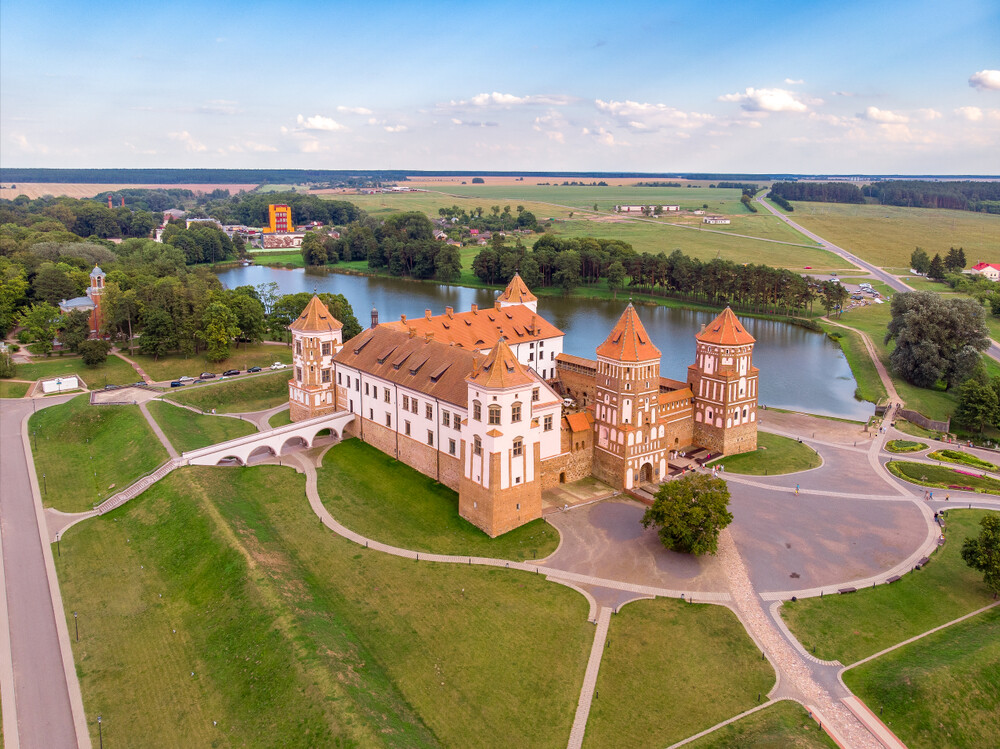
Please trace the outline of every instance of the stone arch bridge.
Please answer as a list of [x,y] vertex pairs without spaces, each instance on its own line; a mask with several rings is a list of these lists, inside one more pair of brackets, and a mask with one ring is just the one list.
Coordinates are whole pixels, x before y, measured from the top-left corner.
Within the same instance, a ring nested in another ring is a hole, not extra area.
[[233,464],[246,465],[257,459],[279,456],[292,449],[311,447],[341,439],[344,429],[355,419],[355,414],[345,411],[321,416],[182,453],[180,457],[180,465],[211,466]]

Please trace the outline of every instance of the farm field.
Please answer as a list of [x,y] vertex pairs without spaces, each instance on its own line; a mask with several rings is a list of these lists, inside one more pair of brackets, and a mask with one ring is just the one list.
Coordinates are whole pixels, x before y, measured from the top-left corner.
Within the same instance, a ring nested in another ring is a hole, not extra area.
[[138,407],[122,405],[90,406],[88,395],[80,395],[63,404],[47,407],[32,415],[28,425],[35,465],[43,494],[43,504],[65,512],[89,511],[92,506],[128,486],[132,481],[153,470],[168,458],[167,452],[153,433]]
[[258,185],[237,183],[225,184],[132,184],[112,183],[108,184],[96,183],[32,183],[24,182],[13,185],[9,182],[0,183],[0,198],[11,199],[23,194],[33,200],[48,195],[56,197],[65,196],[78,199],[90,198],[104,192],[122,189],[138,188],[153,189],[186,189],[195,192],[209,193],[218,189],[228,189],[233,195],[241,190],[248,191],[255,189]]
[[1000,257],[1000,216],[966,211],[870,205],[852,205],[796,201],[790,218],[820,236],[878,266],[898,268],[907,268],[911,254],[916,246],[924,248],[932,258],[935,253],[945,254],[950,247],[963,247],[970,266],[981,260],[989,262]]
[[897,582],[859,591],[851,595],[829,596],[786,602],[781,608],[781,614],[799,641],[820,659],[836,659],[847,665],[989,604],[993,598],[982,580],[982,574],[969,568],[959,555],[965,538],[979,535],[979,520],[988,512],[983,510],[948,510],[946,518],[946,544],[931,555],[929,563],[920,570],[906,574]]
[[[732,612],[722,606],[686,603],[673,599],[660,598],[631,602],[611,618],[607,647],[600,669],[585,738],[584,747],[638,747],[667,746],[757,705],[758,693],[763,697],[775,683],[775,673]],[[642,695],[643,710],[634,710],[637,695]]]
[[560,747],[566,745],[593,635],[584,597],[539,576],[500,569],[419,563],[366,550],[337,536],[317,523],[304,495],[305,479],[288,467],[181,469],[116,511],[74,527],[64,535],[58,569],[63,600],[71,628],[73,610],[79,612],[80,642],[72,644],[93,740],[97,738],[96,714],[102,714],[105,746],[401,746]]

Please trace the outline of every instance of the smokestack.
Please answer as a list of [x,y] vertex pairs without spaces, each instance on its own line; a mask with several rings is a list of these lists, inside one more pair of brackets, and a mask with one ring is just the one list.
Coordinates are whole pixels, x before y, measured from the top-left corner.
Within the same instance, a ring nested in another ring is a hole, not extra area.
[[373,306],[371,313],[371,328],[375,329],[374,328],[378,326],[378,313],[376,307]]
[[120,206],[123,207],[124,207],[124,199],[123,195],[120,199]]
[[109,193],[108,198],[108,208],[111,209],[113,208],[112,199],[112,197]]

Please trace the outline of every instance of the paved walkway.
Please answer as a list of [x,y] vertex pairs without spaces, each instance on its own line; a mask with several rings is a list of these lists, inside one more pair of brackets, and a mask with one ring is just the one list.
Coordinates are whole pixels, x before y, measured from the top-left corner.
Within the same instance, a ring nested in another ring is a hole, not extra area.
[[167,437],[159,425],[152,416],[149,411],[145,402],[138,404],[139,409],[156,436],[167,451],[171,459],[179,458],[179,454]]
[[593,698],[600,666],[604,651],[612,610],[603,606],[599,611],[595,634],[573,723],[568,744],[568,749],[580,749],[583,743],[586,727]]
[[155,381],[141,368],[137,362],[130,358],[115,346],[110,353],[117,356],[129,364],[140,376],[146,384],[153,384]]

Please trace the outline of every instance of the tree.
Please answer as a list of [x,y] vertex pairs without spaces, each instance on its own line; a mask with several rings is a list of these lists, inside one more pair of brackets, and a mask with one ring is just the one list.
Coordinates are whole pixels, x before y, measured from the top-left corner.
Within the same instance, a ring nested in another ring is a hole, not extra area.
[[964,425],[978,429],[980,435],[987,424],[996,424],[1000,418],[1000,401],[997,396],[997,392],[991,384],[971,378],[959,390],[959,400],[954,416],[955,420]]
[[461,257],[458,248],[451,245],[446,245],[439,250],[435,259],[435,275],[438,280],[447,283],[454,282],[460,279],[461,271]]
[[10,352],[8,351],[2,351],[0,354],[0,378],[13,378],[16,374],[16,365]]
[[169,314],[164,309],[153,307],[147,307],[142,315],[143,329],[139,337],[139,349],[144,354],[152,354],[155,360],[177,347],[176,328]]
[[80,345],[90,336],[90,313],[80,310],[74,310],[61,318],[61,325],[60,340],[70,351],[77,352]]
[[43,263],[39,268],[32,284],[35,299],[47,302],[51,304],[57,304],[64,300],[75,297],[77,292],[77,285],[66,272],[66,266],[61,264],[58,266],[52,263]]
[[625,269],[623,265],[620,261],[616,260],[607,268],[606,275],[608,288],[612,290],[614,298],[616,299],[618,290],[622,287],[625,274]]
[[241,333],[235,316],[228,306],[220,302],[213,302],[208,306],[202,319],[202,330],[198,333],[206,345],[206,357],[209,361],[218,362],[226,360],[230,354],[231,340]]
[[257,342],[263,340],[266,329],[264,307],[255,297],[245,294],[235,292],[229,296],[228,305],[235,317],[237,326],[240,331],[239,336],[245,343],[245,348],[251,342]]
[[934,280],[944,280],[945,274],[945,266],[939,254],[935,254],[930,263],[929,268],[927,273],[928,277]]
[[54,338],[60,322],[59,312],[57,308],[45,302],[31,304],[30,308],[22,310],[20,317],[20,323],[27,329],[29,338],[34,346],[33,352],[47,355],[52,350]]
[[943,263],[948,272],[958,272],[965,266],[964,257],[960,257],[958,249],[951,247],[947,253]]
[[983,581],[994,594],[995,600],[1000,592],[1000,516],[996,513],[989,513],[980,520],[981,530],[977,538],[967,538],[964,542],[961,553],[963,559],[969,567],[984,573]]
[[580,254],[575,251],[565,251],[560,253],[556,260],[556,267],[555,280],[563,290],[564,294],[568,294],[580,284],[581,278],[581,265]]
[[734,516],[727,510],[730,496],[726,481],[704,474],[693,473],[662,484],[657,492],[653,505],[647,509],[641,521],[644,528],[655,526],[660,540],[667,549],[696,555],[717,553],[719,532],[732,522]]
[[79,348],[82,355],[83,362],[88,366],[97,366],[105,362],[112,345],[106,341],[98,339],[92,339],[83,342]]
[[321,266],[326,264],[328,258],[327,251],[320,237],[314,232],[308,232],[303,239],[301,247],[301,253],[304,261],[307,266]]
[[916,247],[911,256],[910,262],[911,268],[921,274],[926,274],[930,268],[930,259],[926,252],[921,247]]
[[894,372],[910,383],[927,389],[943,379],[948,387],[959,384],[969,377],[978,365],[980,352],[985,351],[990,345],[983,307],[977,300],[969,298],[946,298],[931,292],[908,292],[895,294],[890,306],[891,317],[885,338],[886,343],[895,340],[896,345],[890,356],[890,365]]

